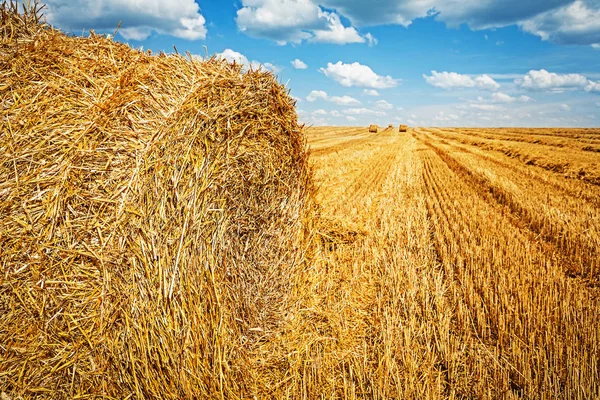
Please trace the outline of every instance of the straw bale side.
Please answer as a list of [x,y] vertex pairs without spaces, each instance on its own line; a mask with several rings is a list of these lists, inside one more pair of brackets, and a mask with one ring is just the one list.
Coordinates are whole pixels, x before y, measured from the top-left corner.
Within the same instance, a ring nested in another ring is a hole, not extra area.
[[371,124],[369,127],[369,132],[372,133],[377,133],[378,131],[378,126],[374,124]]
[[399,128],[399,132],[407,132],[408,128],[408,126],[406,125],[400,125]]
[[11,1],[0,6],[0,119],[0,377],[0,390],[12,397],[43,394],[49,398],[73,398],[83,394],[119,398],[192,398],[249,396],[255,384],[251,365],[257,345],[274,334],[286,311],[291,275],[296,274],[302,263],[303,225],[313,196],[306,147],[292,99],[272,74],[260,70],[242,74],[240,66],[213,59],[201,62],[173,54],[153,56],[95,34],[85,38],[70,37],[38,22],[35,12],[17,14]]

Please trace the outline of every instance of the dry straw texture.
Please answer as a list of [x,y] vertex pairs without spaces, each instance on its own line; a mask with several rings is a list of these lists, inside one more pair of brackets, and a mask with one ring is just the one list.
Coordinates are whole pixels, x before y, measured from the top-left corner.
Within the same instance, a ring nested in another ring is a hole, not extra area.
[[70,37],[41,23],[35,10],[19,14],[13,1],[0,5],[0,127],[0,391],[14,397],[76,398],[80,396],[126,398],[174,398],[235,397],[255,391],[255,369],[248,367],[262,356],[256,349],[278,329],[289,303],[290,277],[302,266],[303,226],[312,197],[306,147],[291,98],[272,74],[261,71],[242,73],[241,67],[215,59],[200,61],[178,55],[153,56],[93,33],[87,38]]
[[369,127],[369,132],[372,133],[377,133],[378,131],[378,126],[374,124],[371,124]]

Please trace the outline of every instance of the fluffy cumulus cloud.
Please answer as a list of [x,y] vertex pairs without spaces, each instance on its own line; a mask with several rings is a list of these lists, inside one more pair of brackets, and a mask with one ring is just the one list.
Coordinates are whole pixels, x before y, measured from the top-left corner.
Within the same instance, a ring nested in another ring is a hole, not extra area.
[[599,81],[593,82],[595,81],[589,81],[584,90],[588,92],[599,93],[600,93],[600,83]]
[[361,36],[355,28],[351,27],[345,27],[341,22],[340,17],[334,13],[321,12],[318,17],[328,20],[327,29],[318,29],[313,31],[313,36],[308,40],[315,42],[339,44],[356,43],[363,43],[367,40]]
[[320,68],[320,71],[343,86],[348,87],[361,87],[375,89],[383,89],[396,87],[401,81],[390,76],[381,76],[377,74],[369,67],[356,62],[349,64],[345,64],[340,61],[334,64],[329,62],[326,68]]
[[514,81],[517,85],[524,89],[536,91],[562,91],[566,89],[579,88],[585,88],[590,83],[585,76],[578,74],[560,74],[549,72],[544,69],[539,70],[530,70],[525,76]]
[[439,72],[435,71],[432,71],[430,76],[423,74],[423,77],[427,83],[433,86],[448,90],[452,89],[471,88],[478,88],[484,90],[497,90],[500,86],[496,81],[486,74],[474,77],[454,72]]
[[337,96],[333,96],[329,98],[329,101],[339,105],[347,106],[356,105],[360,105],[360,101],[356,99],[349,96],[340,96],[342,97]]
[[322,91],[312,90],[306,98],[307,101],[312,102],[317,101],[315,100],[322,99],[326,100],[328,99],[328,95],[326,92]]
[[291,64],[295,69],[306,69],[308,68],[307,64],[300,60],[300,59],[296,59],[292,61]]
[[371,96],[375,96],[375,97],[379,96],[379,92],[377,90],[371,89],[364,89],[363,92],[366,95]]
[[225,49],[223,52],[215,54],[217,58],[224,59],[231,63],[234,62],[243,66],[243,70],[246,71],[250,69],[257,70],[261,69],[266,70],[272,72],[276,74],[280,72],[281,68],[269,62],[261,63],[255,60],[251,61],[244,55],[231,49]]
[[197,3],[193,0],[149,0],[145,1],[131,0],[106,0],[102,1],[88,0],[46,0],[45,14],[48,21],[52,25],[67,31],[95,30],[100,31],[114,31],[121,22],[120,34],[127,40],[144,40],[154,32],[191,40],[205,39],[207,34],[206,22]]
[[407,27],[416,19],[430,17],[454,27],[464,24],[475,30],[516,25],[528,32],[547,40],[563,44],[600,44],[600,2],[596,0],[490,0],[486,1],[474,0],[377,0],[375,8],[372,3],[361,0],[314,0],[327,7],[335,8],[338,12],[347,17],[357,26],[397,24]]
[[312,90],[306,98],[308,102],[313,102],[319,100],[319,99],[334,103],[339,105],[346,106],[360,105],[360,101],[356,99],[349,96],[330,96],[324,91],[316,90]]
[[536,35],[540,37],[544,40],[548,40],[562,44],[588,44],[597,47],[600,43],[600,3],[596,0],[590,0],[586,1],[578,0],[564,6],[547,11],[521,23],[521,27],[526,31]]
[[525,95],[518,96],[518,97],[509,95],[501,92],[494,92],[496,93],[492,93],[491,98],[492,102],[497,103],[504,103],[525,102],[529,102],[534,100],[530,97]]
[[339,15],[334,12],[327,12],[320,7],[317,1],[309,0],[242,0],[242,6],[237,12],[236,22],[241,31],[251,36],[269,39],[281,44],[292,43],[299,43],[305,40],[317,42],[322,42],[339,44],[372,42],[374,38],[369,34],[362,36],[353,26],[344,26]]

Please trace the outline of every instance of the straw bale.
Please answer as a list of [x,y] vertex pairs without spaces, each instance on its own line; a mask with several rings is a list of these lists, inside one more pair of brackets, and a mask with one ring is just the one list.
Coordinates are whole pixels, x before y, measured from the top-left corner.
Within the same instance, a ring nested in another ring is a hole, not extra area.
[[374,124],[371,124],[369,127],[369,132],[372,133],[377,133],[378,131],[378,126]]
[[0,391],[12,398],[42,395],[48,398],[104,397],[121,398],[193,398],[250,396],[255,380],[249,364],[257,344],[273,335],[284,316],[291,275],[302,265],[303,228],[313,195],[302,128],[297,122],[294,102],[272,74],[261,70],[242,73],[241,66],[212,58],[204,61],[178,55],[150,55],[93,33],[85,38],[69,36],[39,22],[35,10],[17,14],[15,2],[0,4],[0,307]]
[[389,124],[388,127],[389,129],[393,128],[393,124]]
[[399,132],[407,132],[408,126],[406,125],[400,125],[399,130]]

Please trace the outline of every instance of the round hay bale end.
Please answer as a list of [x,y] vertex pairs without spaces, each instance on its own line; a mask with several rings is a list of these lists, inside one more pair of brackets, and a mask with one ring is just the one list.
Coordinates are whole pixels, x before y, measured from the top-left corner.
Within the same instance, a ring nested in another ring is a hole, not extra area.
[[15,2],[1,4],[0,36],[0,267],[0,388],[11,397],[30,397],[42,393],[49,398],[73,398],[80,395],[115,398],[205,398],[250,393],[256,382],[249,364],[256,343],[264,341],[282,319],[286,299],[301,261],[304,221],[310,209],[312,189],[305,141],[291,97],[271,73],[259,70],[242,73],[241,66],[214,59],[202,61],[177,55],[150,55],[93,33],[87,38],[71,37],[40,23],[34,11],[18,15]]
[[369,132],[372,133],[377,133],[378,131],[378,126],[374,124],[371,124],[369,127]]
[[408,126],[406,125],[400,125],[399,130],[399,132],[407,132],[408,128]]
[[390,129],[394,128],[393,127],[393,124],[389,124],[388,127]]

